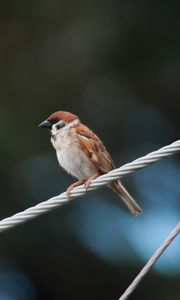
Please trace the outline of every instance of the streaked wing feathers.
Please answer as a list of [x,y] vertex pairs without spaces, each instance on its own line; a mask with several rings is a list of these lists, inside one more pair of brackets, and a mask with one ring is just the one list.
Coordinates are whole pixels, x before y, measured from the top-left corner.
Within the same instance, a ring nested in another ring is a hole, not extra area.
[[85,151],[87,155],[102,173],[106,173],[110,171],[115,168],[114,164],[109,154],[100,139],[88,128],[85,125],[81,124],[76,126],[76,130],[81,147]]

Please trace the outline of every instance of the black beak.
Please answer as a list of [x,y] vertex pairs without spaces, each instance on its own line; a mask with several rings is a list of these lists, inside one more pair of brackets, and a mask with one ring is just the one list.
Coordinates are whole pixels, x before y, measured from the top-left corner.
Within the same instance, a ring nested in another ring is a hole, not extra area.
[[52,125],[51,122],[50,122],[47,120],[44,121],[37,126],[40,128],[47,128],[51,129]]

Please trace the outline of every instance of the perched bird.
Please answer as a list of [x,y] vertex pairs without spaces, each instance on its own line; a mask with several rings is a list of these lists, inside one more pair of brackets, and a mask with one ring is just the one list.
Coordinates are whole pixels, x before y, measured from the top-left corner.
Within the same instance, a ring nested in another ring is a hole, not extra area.
[[[107,173],[116,168],[110,155],[101,141],[88,127],[81,123],[80,119],[75,115],[69,112],[63,111],[57,111],[52,114],[44,121],[38,127],[47,128],[51,129],[51,142],[56,151],[57,156],[60,166],[66,170],[70,174],[78,179],[78,181],[72,184],[67,190],[68,198],[72,189],[82,184],[88,189],[89,186],[92,180],[103,174]],[[140,207],[130,195],[119,180],[115,181],[108,185],[125,203],[133,214],[136,215],[142,211]]]

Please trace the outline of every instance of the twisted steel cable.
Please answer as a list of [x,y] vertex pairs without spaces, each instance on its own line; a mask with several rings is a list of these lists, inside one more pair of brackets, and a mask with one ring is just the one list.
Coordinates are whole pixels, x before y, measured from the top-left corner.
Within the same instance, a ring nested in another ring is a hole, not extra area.
[[[180,140],[175,142],[158,150],[152,152],[144,156],[113,170],[108,173],[103,175],[92,181],[88,190],[91,191],[106,185],[110,182],[118,179],[139,169],[141,169],[163,158],[174,154],[180,151]],[[42,214],[47,212],[68,201],[66,192],[65,192],[57,196],[53,197],[46,201],[40,203],[33,207],[27,209],[10,217],[4,219],[0,221],[0,233],[10,228],[27,221]],[[87,192],[85,187],[82,185],[77,187],[72,190],[70,199],[76,198],[82,196]]]
[[127,300],[132,293],[142,280],[144,277],[156,262],[173,240],[177,237],[180,232],[180,223],[178,223],[174,229],[171,232],[167,238],[161,245],[149,260],[143,268],[136,277],[123,294],[119,299],[120,300]]

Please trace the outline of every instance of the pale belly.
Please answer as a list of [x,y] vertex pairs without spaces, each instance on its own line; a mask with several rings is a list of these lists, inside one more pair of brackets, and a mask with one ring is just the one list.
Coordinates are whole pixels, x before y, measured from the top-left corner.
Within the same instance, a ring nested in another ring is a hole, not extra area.
[[85,156],[83,152],[79,149],[69,149],[65,148],[60,151],[57,151],[57,157],[60,165],[69,173],[79,179],[86,179],[90,177],[96,172],[96,168],[95,167],[91,162],[89,158]]
[[64,135],[62,138],[58,139],[58,144],[52,141],[54,147],[55,147],[58,160],[59,163],[61,167],[65,169],[68,173],[75,177],[79,179],[87,179],[97,172],[97,168],[95,166],[87,156],[86,156],[78,145],[77,141],[74,138],[74,140],[68,136],[64,137]]

